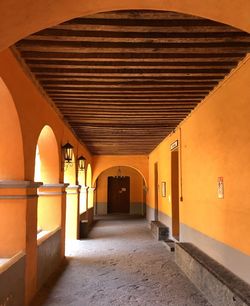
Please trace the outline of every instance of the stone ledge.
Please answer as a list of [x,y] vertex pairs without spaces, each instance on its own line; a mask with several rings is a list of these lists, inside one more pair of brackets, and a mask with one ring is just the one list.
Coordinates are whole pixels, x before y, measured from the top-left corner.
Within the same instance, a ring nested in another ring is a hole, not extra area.
[[151,231],[156,240],[167,240],[169,236],[169,228],[163,224],[159,221],[151,221]]
[[242,306],[250,305],[250,286],[223,266],[214,260],[196,247],[190,243],[178,243],[176,246],[175,258],[176,262],[189,278],[204,295],[212,305],[225,305],[229,306],[233,305]]
[[169,252],[174,252],[175,250],[175,242],[173,240],[167,239],[168,240],[163,240],[162,242],[163,244]]
[[89,228],[90,226],[88,220],[80,220],[80,226],[79,226],[80,228],[79,233],[80,231],[79,237],[81,239],[79,240],[84,239],[88,238]]

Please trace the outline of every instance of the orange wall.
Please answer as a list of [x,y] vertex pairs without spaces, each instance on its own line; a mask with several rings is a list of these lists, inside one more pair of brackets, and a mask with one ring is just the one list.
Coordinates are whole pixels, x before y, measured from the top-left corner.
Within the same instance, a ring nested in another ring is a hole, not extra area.
[[21,250],[24,250],[25,246],[25,237],[26,233],[25,228],[25,222],[26,206],[24,203],[25,201],[16,200],[12,200],[12,204],[11,202],[9,206],[5,201],[0,200],[0,242],[1,240],[0,249],[0,258],[11,257]]
[[0,180],[21,179],[24,177],[24,168],[23,149],[22,136],[17,113],[13,99],[0,74],[0,112],[1,116],[0,137]]
[[0,31],[1,35],[0,46],[0,50],[5,49],[20,39],[30,34],[47,27],[55,25],[62,22],[76,17],[93,14],[99,12],[123,9],[151,9],[166,10],[187,13],[226,23],[250,32],[249,14],[250,8],[250,4],[249,0],[212,0],[208,1],[192,0],[170,0],[166,1],[158,0],[125,0],[121,1],[107,0],[100,1],[98,0],[87,0],[83,1],[75,0],[63,0],[59,1],[49,0],[36,0],[35,5],[31,4],[28,0],[17,1],[1,0],[0,5],[0,10],[2,13],[0,21]]
[[[98,178],[97,183],[96,194],[96,198],[97,204],[101,205],[105,205],[107,208],[107,192],[108,186],[107,184],[109,175],[110,176],[116,176],[118,172],[118,169],[120,168],[122,177],[123,176],[129,176],[130,178],[130,201],[131,205],[136,204],[143,204],[143,179],[139,172],[133,169],[128,167],[113,167],[103,172]],[[102,212],[105,209],[101,209]]]
[[[24,180],[33,180],[34,176],[34,169],[36,145],[38,140],[39,135],[44,126],[47,125],[51,127],[55,135],[58,147],[59,156],[61,157],[61,145],[70,142],[74,147],[74,154],[83,155],[87,160],[87,162],[91,162],[91,155],[85,147],[79,143],[71,131],[64,123],[56,111],[47,101],[43,95],[39,92],[34,84],[28,77],[10,50],[6,50],[0,53],[0,76],[3,80],[12,96],[14,102],[18,113],[23,140],[25,169]],[[19,167],[24,166],[20,162]],[[17,172],[19,170],[17,165],[16,170]],[[61,171],[61,182],[62,180],[62,173]],[[16,156],[12,158],[15,160]]]
[[[250,238],[249,234],[250,222],[250,208],[249,204],[250,196],[249,182],[250,178],[250,161],[249,157],[250,147],[249,121],[250,115],[250,89],[249,85],[250,65],[250,56],[247,57],[235,71],[220,84],[191,115],[181,125],[181,152],[182,156],[180,174],[182,174],[183,200],[180,204],[180,218],[181,222],[213,238],[250,255]],[[177,139],[180,139],[180,128],[176,133],[166,138],[149,156],[149,186],[153,186],[154,175],[153,171],[154,161],[159,163],[159,182],[167,181],[167,198],[159,198],[159,210],[165,214],[171,216],[170,179],[170,144]],[[217,192],[217,180],[221,175],[224,179],[224,199],[218,199]],[[149,191],[148,202],[150,206],[154,207],[154,191],[151,187]]]
[[[49,176],[48,168],[41,169],[47,183],[54,183],[63,182],[63,166],[61,162],[61,145],[70,142],[74,147],[75,156],[83,155],[90,164],[92,157],[84,145],[80,144],[72,132],[62,120],[58,113],[49,103],[26,74],[10,50],[0,51],[0,78],[3,83],[0,87],[0,92],[1,104],[0,109],[3,116],[1,123],[1,134],[5,137],[0,137],[1,150],[0,151],[0,169],[0,180],[18,180],[33,181],[34,177],[36,149],[39,136],[45,125],[49,126],[52,130],[55,136],[52,142],[53,146],[53,160],[50,158],[46,159],[47,165],[52,171]],[[35,196],[31,201],[28,197],[25,201],[24,205],[17,204],[12,200],[13,206],[3,206],[7,200],[1,200],[0,214],[4,220],[0,226],[0,235],[4,240],[5,246],[0,253],[7,256],[20,249],[25,249],[26,255],[26,299],[28,303],[34,295],[36,290],[36,272],[37,264],[36,260],[37,240],[36,232],[37,224],[37,199]],[[65,221],[60,219],[64,214],[58,198],[54,198],[53,203],[53,210],[51,205],[48,210],[53,214],[52,218],[45,224],[42,219],[45,211],[48,207],[42,206],[44,198],[39,200],[39,223],[44,226],[50,229],[60,224],[64,227]],[[78,213],[74,221],[78,225]],[[64,250],[64,238],[60,249]],[[45,152],[41,149],[41,160]],[[62,228],[62,237],[64,237],[64,228]],[[23,210],[26,204],[26,212]],[[15,215],[12,214],[15,207]]]

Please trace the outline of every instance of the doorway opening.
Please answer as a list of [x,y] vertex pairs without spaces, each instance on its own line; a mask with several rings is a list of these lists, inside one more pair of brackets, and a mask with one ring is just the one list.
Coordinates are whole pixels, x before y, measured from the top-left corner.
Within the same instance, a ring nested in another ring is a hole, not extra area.
[[130,210],[130,177],[128,176],[120,176],[115,177],[109,176],[108,179],[108,213],[111,214],[117,213],[124,214],[129,214]]
[[180,232],[179,210],[179,169],[178,150],[176,150],[171,152],[171,184],[172,204],[172,235],[175,239],[179,240]]
[[155,201],[153,202],[155,202],[154,211],[154,220],[157,221],[158,221],[158,163],[155,163],[154,166],[154,190],[155,198],[154,196]]
[[96,188],[95,197],[95,215],[97,218],[111,214],[127,214],[137,216],[145,216],[146,197],[146,193],[147,189],[145,180],[141,173],[136,169],[129,166],[123,166],[121,165],[108,168],[99,174],[99,175],[95,181],[94,184]]

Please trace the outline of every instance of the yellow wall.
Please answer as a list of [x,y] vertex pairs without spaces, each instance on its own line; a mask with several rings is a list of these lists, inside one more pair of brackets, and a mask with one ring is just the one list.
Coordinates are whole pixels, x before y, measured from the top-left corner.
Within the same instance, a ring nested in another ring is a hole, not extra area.
[[61,196],[59,195],[49,195],[43,196],[45,195],[39,195],[38,206],[37,224],[37,228],[40,229],[47,231],[51,231],[54,230],[60,226],[61,226]]
[[[246,254],[250,255],[250,238],[249,234],[250,222],[250,207],[249,203],[250,195],[249,183],[250,179],[250,161],[249,157],[250,147],[249,121],[250,115],[250,89],[249,85],[250,65],[250,57],[248,56],[235,71],[220,84],[191,115],[181,125],[181,164],[180,175],[182,175],[183,197],[183,202],[180,202],[180,221],[194,229],[241,251]],[[159,210],[164,214],[171,216],[171,198],[169,198],[171,188],[170,173],[170,144],[178,138],[180,142],[180,128],[175,133],[165,139],[149,156],[149,190],[148,203],[152,208],[154,204],[154,191],[152,187],[154,180],[154,164],[157,160],[159,167],[159,184],[162,180],[167,182],[167,198],[159,197]],[[218,199],[217,190],[217,180],[221,175],[224,179],[224,199]]]
[[132,168],[128,167],[113,167],[101,173],[97,180],[96,187],[97,185],[96,192],[97,214],[107,214],[107,202],[108,194],[107,196],[108,186],[108,176],[114,176],[118,175],[118,169],[120,168],[122,176],[130,176],[130,214],[142,214],[143,206],[143,178],[140,173]]

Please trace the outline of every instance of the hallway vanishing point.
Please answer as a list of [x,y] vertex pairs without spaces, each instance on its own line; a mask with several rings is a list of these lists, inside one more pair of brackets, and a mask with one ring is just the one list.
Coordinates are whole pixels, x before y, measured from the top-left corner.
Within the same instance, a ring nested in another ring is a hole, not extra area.
[[174,262],[174,255],[166,250],[165,246],[159,241],[153,240],[145,219],[127,219],[123,218],[115,219],[106,218],[105,220],[98,220],[91,232],[88,239],[71,241],[67,243],[67,264],[58,275],[54,275],[38,294],[32,305],[37,306],[71,305],[76,306],[137,305],[164,305],[181,306],[210,305],[184,275]]

